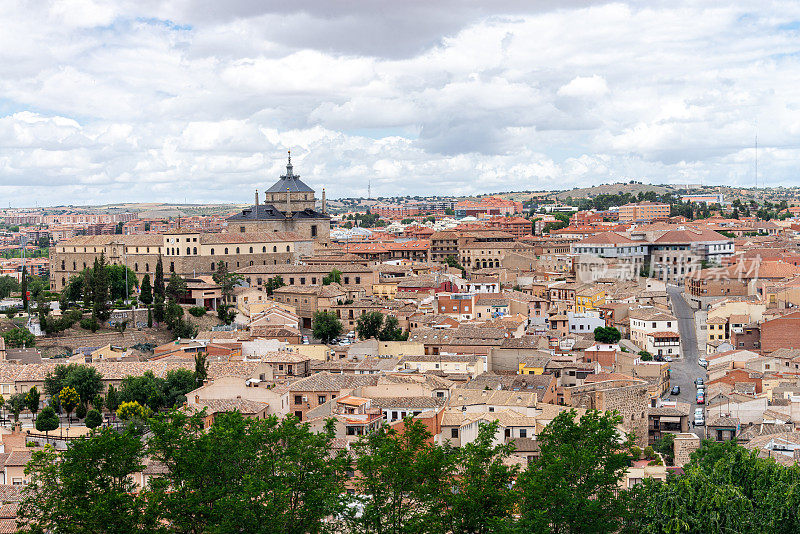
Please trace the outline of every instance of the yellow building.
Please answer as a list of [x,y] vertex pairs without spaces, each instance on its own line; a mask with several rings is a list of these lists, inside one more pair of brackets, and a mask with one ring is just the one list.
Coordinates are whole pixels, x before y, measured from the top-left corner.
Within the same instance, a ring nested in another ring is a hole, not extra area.
[[578,313],[582,313],[588,311],[596,311],[598,307],[604,305],[606,296],[605,289],[597,285],[584,285],[575,290],[575,311]]
[[537,351],[538,354],[533,356],[528,357],[519,362],[519,369],[518,374],[529,374],[540,375],[544,373],[546,365],[550,362],[551,356],[548,352],[542,351]]
[[372,289],[372,295],[378,298],[383,298],[388,300],[392,300],[396,297],[398,282],[394,281],[392,282],[382,282],[373,284]]

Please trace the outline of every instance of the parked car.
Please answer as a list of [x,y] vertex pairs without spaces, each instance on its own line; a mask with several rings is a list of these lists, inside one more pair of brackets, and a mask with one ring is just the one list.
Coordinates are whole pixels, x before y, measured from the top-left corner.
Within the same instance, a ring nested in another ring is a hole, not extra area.
[[672,362],[673,360],[673,358],[672,357],[667,355],[663,357],[663,361],[668,362]]
[[671,390],[671,395],[679,395],[681,390],[680,391],[680,386],[675,385]]
[[695,413],[694,422],[695,426],[704,426],[705,423],[703,414],[701,413],[696,413],[698,412]]
[[695,384],[696,386],[700,386],[704,385],[704,379],[701,377],[700,377],[695,380]]
[[697,395],[696,400],[697,404],[704,404],[704,395],[701,393]]
[[706,368],[708,367],[708,362],[705,358],[702,358],[698,359],[698,364],[703,367]]

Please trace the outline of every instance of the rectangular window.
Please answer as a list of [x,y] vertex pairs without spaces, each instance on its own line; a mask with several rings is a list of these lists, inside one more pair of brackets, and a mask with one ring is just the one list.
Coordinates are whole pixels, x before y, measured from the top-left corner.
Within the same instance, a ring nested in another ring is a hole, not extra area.
[[324,404],[326,401],[326,396],[324,395],[319,395],[318,398],[318,404]]
[[522,438],[526,438],[527,436],[527,429],[523,429],[525,428],[519,430],[519,437]]
[[452,428],[451,431],[451,438],[458,438],[458,434],[459,430],[458,428]]
[[303,400],[302,395],[295,395],[294,398],[294,403],[297,404],[302,404]]

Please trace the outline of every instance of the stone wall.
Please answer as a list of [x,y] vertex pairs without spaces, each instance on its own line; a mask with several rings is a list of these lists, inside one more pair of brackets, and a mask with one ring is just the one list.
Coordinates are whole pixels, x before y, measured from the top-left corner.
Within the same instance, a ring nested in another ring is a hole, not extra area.
[[622,425],[625,430],[635,434],[635,443],[642,448],[646,447],[648,443],[648,416],[649,396],[646,382],[638,380],[612,380],[580,386],[565,389],[564,400],[567,405],[582,408],[616,412],[622,416]]

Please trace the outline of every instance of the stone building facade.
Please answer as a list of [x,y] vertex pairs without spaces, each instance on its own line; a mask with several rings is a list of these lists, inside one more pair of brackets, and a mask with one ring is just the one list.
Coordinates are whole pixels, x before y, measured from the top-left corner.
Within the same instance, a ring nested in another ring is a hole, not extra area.
[[95,259],[103,255],[108,264],[126,265],[136,273],[139,283],[146,273],[153,277],[158,259],[162,259],[165,277],[174,272],[186,278],[213,273],[221,260],[231,272],[246,266],[286,264],[313,253],[313,241],[291,232],[201,233],[195,231],[177,230],[166,234],[81,236],[62,241],[50,249],[51,274],[50,279],[51,291],[62,291],[71,277],[92,266]]
[[322,193],[321,211],[316,211],[315,191],[300,180],[300,176],[293,173],[293,167],[290,154],[286,174],[281,176],[278,181],[264,192],[264,204],[259,203],[258,191],[255,196],[255,204],[228,218],[228,232],[233,233],[272,232],[294,232],[305,238],[326,242],[330,236],[330,218],[326,212],[326,203],[324,189]]
[[648,417],[650,398],[648,394],[647,382],[636,379],[628,380],[609,380],[565,388],[564,395],[564,403],[572,407],[615,412],[622,416],[622,426],[626,431],[635,433],[635,444],[641,448],[648,446]]

